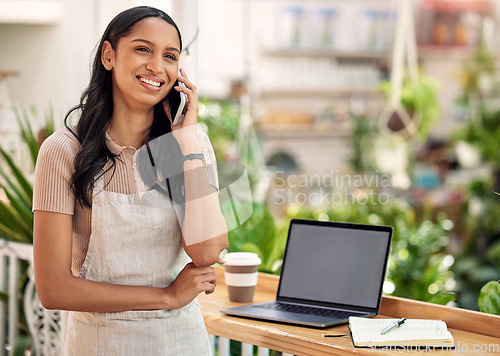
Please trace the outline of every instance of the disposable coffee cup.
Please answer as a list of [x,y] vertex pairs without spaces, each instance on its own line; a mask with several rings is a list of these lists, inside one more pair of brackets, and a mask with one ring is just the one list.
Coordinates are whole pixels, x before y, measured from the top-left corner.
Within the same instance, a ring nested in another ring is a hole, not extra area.
[[233,253],[229,253],[224,256],[225,261],[225,280],[228,290],[229,300],[235,302],[252,302],[258,278],[258,268],[261,263],[261,260],[256,253],[240,252],[235,252]]

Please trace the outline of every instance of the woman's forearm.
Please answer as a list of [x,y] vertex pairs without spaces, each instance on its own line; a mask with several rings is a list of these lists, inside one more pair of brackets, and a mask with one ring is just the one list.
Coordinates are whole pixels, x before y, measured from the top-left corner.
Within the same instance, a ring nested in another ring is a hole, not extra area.
[[[208,266],[216,262],[220,253],[228,244],[226,223],[220,209],[219,201],[217,191],[209,182],[207,176],[204,164],[200,159],[184,161],[185,208],[184,220],[182,230],[185,250],[192,259],[194,264],[199,267]],[[202,152],[201,146],[196,140],[183,147],[183,154]]]
[[37,292],[44,307],[48,309],[67,310],[89,312],[117,312],[129,310],[145,310],[170,309],[174,307],[175,302],[169,292],[168,288],[160,288],[136,286],[121,285],[99,282],[79,278],[69,274],[65,276],[55,276],[49,280],[44,280],[40,281],[36,278]]

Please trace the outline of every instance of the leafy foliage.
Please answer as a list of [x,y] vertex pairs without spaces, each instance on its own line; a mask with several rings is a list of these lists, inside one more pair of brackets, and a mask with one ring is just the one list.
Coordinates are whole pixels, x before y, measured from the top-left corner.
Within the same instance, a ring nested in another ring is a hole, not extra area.
[[249,219],[236,229],[229,231],[228,236],[231,252],[239,251],[246,252],[253,252],[258,254],[262,261],[258,271],[269,273],[279,273],[286,241],[286,234],[278,233],[273,216],[263,204],[253,203],[253,213]]
[[[2,238],[19,242],[32,243],[33,227],[33,214],[31,210],[32,206],[33,187],[12,157],[0,146],[0,156],[4,164],[0,168],[0,187],[6,195],[8,201],[0,201],[0,233]],[[28,147],[34,168],[38,154],[40,144],[39,139],[34,133],[30,122],[29,115],[24,110],[15,112],[20,129],[22,140]],[[46,137],[54,132],[53,115],[51,110],[46,119],[46,125],[43,131]],[[33,108],[32,113],[36,114]],[[5,164],[7,168],[3,168]]]
[[[0,146],[0,164],[0,188],[7,198],[7,202],[0,200],[0,237],[7,240],[28,243],[33,243],[33,222],[32,203],[33,189],[32,185],[11,156]],[[53,114],[51,109],[45,120],[45,126],[40,135],[35,135],[30,120],[30,115],[24,110],[15,111],[20,130],[22,142],[27,145],[34,169],[41,142],[54,132]],[[19,321],[17,325],[19,332],[18,338],[15,342],[14,349],[14,355],[24,355],[26,350],[32,346],[23,310],[23,304],[22,300],[19,304]],[[28,277],[27,273],[28,265],[27,261],[21,261],[20,269],[22,272],[19,278],[19,293],[15,296],[10,296],[0,291],[0,300],[6,300],[10,298],[22,298],[24,285]],[[31,114],[36,115],[36,110],[32,107]]]
[[498,239],[500,232],[500,200],[497,195],[492,193],[493,185],[492,179],[484,181],[475,181],[468,186],[467,197],[467,208],[464,213],[465,229],[463,233],[462,245],[456,256],[456,262],[453,266],[453,270],[457,284],[457,302],[461,307],[478,310],[477,302],[481,289],[488,281],[500,279],[500,243]]
[[0,183],[0,186],[7,196],[8,202],[0,201],[0,230],[2,237],[19,242],[32,242],[33,224],[33,215],[31,211],[32,197],[33,191],[30,184],[9,155],[0,147],[0,153],[10,170],[10,173],[0,168],[0,175],[6,183]]
[[239,124],[240,109],[238,104],[236,102],[228,100],[222,101],[217,101],[204,98],[200,98],[199,101],[200,108],[199,121],[201,125],[205,125],[206,130],[214,149],[218,161],[226,159],[226,155],[231,151],[232,147],[231,147],[237,136]]
[[466,126],[462,129],[453,134],[456,140],[463,140],[469,143],[478,149],[483,159],[487,162],[492,163],[495,167],[500,168],[500,151],[498,143],[500,142],[500,111],[491,111],[483,107],[479,108],[481,118],[479,122],[474,120],[469,120]]
[[493,54],[487,50],[485,46],[481,46],[474,54],[464,62],[463,69],[460,77],[465,97],[466,96],[479,96],[481,97],[485,95],[485,89],[490,89],[485,87],[483,83],[485,78],[490,78],[494,76],[497,70],[497,68]]
[[365,152],[369,150],[372,144],[372,126],[368,117],[357,115],[351,115],[351,120],[353,120],[354,124],[351,140],[352,153],[349,159],[350,166],[354,169],[355,172],[365,172],[370,170],[370,163]]
[[[30,116],[26,110],[20,109],[16,110],[15,112],[19,127],[21,136],[23,141],[28,147],[32,161],[33,168],[35,166],[40,146],[43,140],[52,134],[55,131],[53,107],[50,107],[45,119],[44,127],[40,131],[38,135],[34,134],[30,120]],[[34,106],[30,108],[31,116],[37,117],[38,115],[36,108]]]
[[475,181],[468,185],[468,208],[463,216],[466,223],[466,238],[454,268],[460,292],[457,296],[460,306],[472,309],[480,308],[484,297],[483,290],[487,285],[491,286],[490,281],[500,279],[500,219],[500,201],[494,193],[500,189],[500,152],[498,144],[500,140],[500,109],[498,105],[498,94],[500,87],[497,64],[494,55],[484,47],[480,47],[464,64],[461,72],[462,94],[461,102],[465,107],[468,115],[466,124],[451,136],[456,140],[463,140],[475,147],[480,153],[484,162],[492,168],[492,174],[490,178],[483,181]]
[[500,315],[500,281],[489,281],[481,290],[480,295],[478,301],[479,308],[481,312],[489,313],[493,314]]

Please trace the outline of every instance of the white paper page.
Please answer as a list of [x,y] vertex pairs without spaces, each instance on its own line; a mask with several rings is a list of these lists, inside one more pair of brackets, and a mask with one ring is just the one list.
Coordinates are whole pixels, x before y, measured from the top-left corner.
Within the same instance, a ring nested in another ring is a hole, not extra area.
[[399,319],[374,319],[351,317],[349,319],[354,342],[377,342],[390,341],[447,340],[452,340],[453,338],[446,325],[443,321],[439,320],[410,319],[405,321],[402,326],[394,328],[386,334],[381,335],[381,331]]

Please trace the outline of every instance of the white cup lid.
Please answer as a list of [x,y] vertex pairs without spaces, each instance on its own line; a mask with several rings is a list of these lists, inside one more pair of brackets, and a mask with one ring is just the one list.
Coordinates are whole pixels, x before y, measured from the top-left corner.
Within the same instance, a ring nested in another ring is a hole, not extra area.
[[231,252],[233,253],[228,253],[222,258],[226,261],[225,265],[238,266],[256,265],[260,265],[262,261],[261,260],[256,253],[246,252]]

